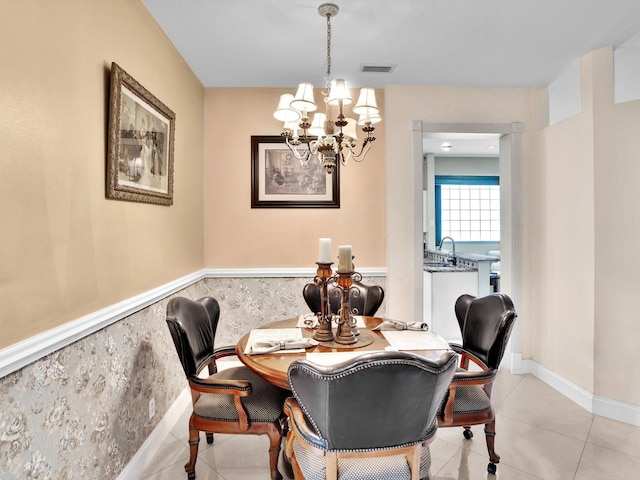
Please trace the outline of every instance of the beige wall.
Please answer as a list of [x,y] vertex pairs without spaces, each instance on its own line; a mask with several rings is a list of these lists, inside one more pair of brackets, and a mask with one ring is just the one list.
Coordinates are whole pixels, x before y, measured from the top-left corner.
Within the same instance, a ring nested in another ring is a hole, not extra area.
[[[529,294],[533,309],[531,319],[535,325],[529,331],[532,346],[531,357],[541,364],[589,392],[593,392],[594,358],[593,350],[594,320],[594,175],[593,120],[591,101],[593,87],[590,75],[584,75],[581,87],[583,102],[582,113],[554,125],[534,130],[536,152],[533,168],[539,171],[531,180],[538,182],[537,189],[540,195],[532,206],[540,223],[529,230],[531,237],[525,256],[537,259],[539,264],[538,275],[529,278],[530,288],[523,289]],[[582,72],[588,72],[592,66],[588,55],[582,62]],[[576,368],[575,358],[580,358],[580,368]]]
[[613,65],[611,48],[604,48],[592,53],[592,73],[594,88],[593,103],[594,107],[595,197],[595,395],[640,406],[640,382],[634,380],[640,324],[635,309],[635,301],[640,291],[639,263],[636,254],[640,232],[640,189],[637,182],[640,177],[640,163],[638,155],[640,151],[640,99],[619,104],[613,104]]
[[531,212],[523,253],[531,267],[525,274],[526,312],[532,323],[528,331],[531,358],[560,376],[599,398],[640,406],[640,383],[629,380],[636,359],[637,339],[640,329],[634,315],[633,300],[640,289],[640,279],[634,254],[640,230],[640,195],[637,185],[640,169],[637,159],[640,143],[636,128],[640,123],[640,101],[613,104],[613,57],[611,47],[605,47],[582,57],[582,113],[551,126],[542,125],[540,118],[547,108],[542,94],[532,95],[532,118],[537,119],[533,126],[532,162],[527,168],[539,198],[532,196],[529,208]]
[[[0,72],[0,226],[0,348],[37,334],[203,268],[203,183],[203,87],[139,0],[0,1],[0,57],[3,63]],[[104,199],[110,64],[113,60],[176,113],[174,206],[167,207]]]
[[[333,256],[337,258],[338,244],[349,244],[353,246],[356,267],[372,268],[385,266],[385,188],[384,184],[385,134],[385,112],[381,111],[384,120],[375,130],[376,141],[364,162],[356,163],[352,161],[340,170],[341,208],[311,209],[251,209],[251,135],[279,135],[281,124],[272,117],[280,95],[290,90],[267,88],[210,88],[205,90],[205,266],[212,268],[241,268],[314,267],[318,256],[318,237],[332,237]],[[383,92],[377,92],[379,106],[384,104]]]

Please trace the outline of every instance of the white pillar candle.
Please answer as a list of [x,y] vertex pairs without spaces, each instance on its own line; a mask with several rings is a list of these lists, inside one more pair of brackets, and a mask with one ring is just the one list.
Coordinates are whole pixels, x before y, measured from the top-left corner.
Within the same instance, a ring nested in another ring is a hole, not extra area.
[[352,272],[352,245],[340,245],[339,248],[339,257],[338,272],[343,273]]
[[319,258],[318,263],[331,263],[331,238],[319,238]]

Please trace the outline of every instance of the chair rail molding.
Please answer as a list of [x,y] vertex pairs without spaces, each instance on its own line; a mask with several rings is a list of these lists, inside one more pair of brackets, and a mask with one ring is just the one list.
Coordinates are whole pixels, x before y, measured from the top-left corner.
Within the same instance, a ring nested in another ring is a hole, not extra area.
[[20,369],[44,357],[144,308],[175,292],[180,290],[204,278],[203,272],[199,271],[105,308],[71,321],[0,350],[0,378]]
[[[314,277],[317,269],[307,268],[294,268],[282,269],[275,268],[271,269],[203,269],[102,309],[66,323],[0,350],[0,379],[48,355],[157,302],[176,292],[207,278],[293,278]],[[358,270],[363,276],[376,277],[386,277],[386,268],[364,268]]]

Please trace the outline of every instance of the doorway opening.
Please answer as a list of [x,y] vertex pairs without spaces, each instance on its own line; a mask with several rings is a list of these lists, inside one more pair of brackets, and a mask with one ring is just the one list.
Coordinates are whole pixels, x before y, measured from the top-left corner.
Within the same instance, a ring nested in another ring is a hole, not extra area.
[[[435,176],[438,172],[436,168],[436,157],[466,159],[454,163],[443,160],[443,165],[450,163],[447,168],[451,169],[462,168],[465,174],[474,174],[485,175],[490,172],[499,176],[500,192],[500,240],[499,244],[500,258],[500,290],[510,296],[517,306],[520,300],[519,283],[516,279],[520,278],[519,252],[520,248],[520,225],[516,214],[519,210],[519,195],[514,195],[520,182],[521,134],[523,127],[521,123],[505,124],[438,124],[415,121],[413,130],[415,135],[420,135],[420,141],[414,136],[414,160],[422,165],[422,191],[414,197],[422,199],[422,204],[417,207],[422,211],[421,242],[415,247],[421,251],[420,258],[424,256],[424,248],[436,248]],[[521,360],[521,331],[516,323],[510,342],[510,355],[505,356],[505,366],[517,371]],[[497,165],[491,165],[491,161],[477,159],[497,157]],[[482,248],[477,243],[469,242],[470,248]],[[421,124],[421,129],[415,129],[416,123]]]

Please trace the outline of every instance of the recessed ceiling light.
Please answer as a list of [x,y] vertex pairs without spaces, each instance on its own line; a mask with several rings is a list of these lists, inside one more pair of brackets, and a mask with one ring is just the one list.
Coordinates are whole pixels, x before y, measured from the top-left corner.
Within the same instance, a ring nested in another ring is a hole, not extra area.
[[498,147],[495,145],[490,145],[486,147],[489,149],[495,149]]
[[441,145],[441,149],[444,150],[449,150],[453,147],[452,146],[450,143],[444,143]]

